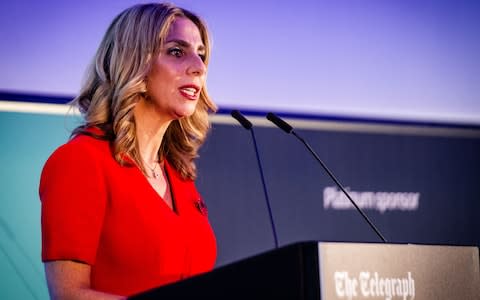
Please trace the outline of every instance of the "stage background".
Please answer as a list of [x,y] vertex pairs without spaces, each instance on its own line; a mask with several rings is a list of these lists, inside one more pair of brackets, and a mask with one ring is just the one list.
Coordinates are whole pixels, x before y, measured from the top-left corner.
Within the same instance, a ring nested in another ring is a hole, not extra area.
[[[344,120],[336,121],[309,118],[290,119],[346,187],[355,192],[418,194],[417,204],[380,211],[388,203],[365,210],[389,242],[461,245],[480,245],[479,193],[480,189],[480,128],[415,125]],[[2,209],[0,213],[0,295],[2,299],[46,299],[47,295],[40,255],[40,203],[38,197],[38,181],[43,164],[53,150],[68,139],[69,133],[78,119],[59,114],[0,112],[1,166]],[[225,113],[213,118],[214,124],[210,137],[201,152],[197,185],[207,204],[211,222],[218,239],[218,266],[275,248],[250,134]],[[325,188],[335,186],[303,146],[291,136],[270,125],[256,111],[256,116],[249,116],[254,121],[269,194],[280,245],[306,240],[380,242],[378,238],[355,210],[334,210],[331,205],[326,205]],[[20,107],[26,103],[16,103]]]
[[[219,240],[217,267],[273,248],[274,244],[250,135],[228,116],[229,108],[241,108],[254,121],[274,217],[281,245],[303,240],[344,241],[380,241],[357,213],[350,209],[339,209],[343,200],[329,192],[334,185],[304,148],[290,136],[269,125],[262,117],[270,110],[280,112],[295,124],[345,186],[371,206],[365,210],[391,243],[480,245],[479,203],[480,181],[480,41],[480,2],[464,0],[417,1],[349,0],[253,1],[201,1],[186,0],[175,2],[203,15],[213,35],[213,50],[208,79],[209,91],[222,110],[213,120],[213,129],[200,157],[198,186],[208,206],[211,222]],[[63,104],[77,93],[85,70],[109,22],[120,10],[139,1],[126,0],[106,1],[36,1],[21,0],[0,2],[0,178],[1,199],[0,222],[0,299],[48,299],[40,254],[40,205],[38,197],[38,182],[42,166],[52,151],[67,140],[77,117],[67,115]]]
[[[212,34],[213,46],[208,78],[209,92],[219,105],[261,110],[278,110],[290,112],[442,121],[480,124],[480,61],[477,56],[480,51],[480,2],[473,0],[301,0],[293,2],[284,0],[202,1],[181,0],[173,2],[199,13],[206,21]],[[142,1],[134,0],[89,0],[79,1],[47,0],[43,1],[17,0],[0,2],[0,90],[39,94],[72,96],[78,92],[86,67],[90,62],[109,23],[122,9]]]

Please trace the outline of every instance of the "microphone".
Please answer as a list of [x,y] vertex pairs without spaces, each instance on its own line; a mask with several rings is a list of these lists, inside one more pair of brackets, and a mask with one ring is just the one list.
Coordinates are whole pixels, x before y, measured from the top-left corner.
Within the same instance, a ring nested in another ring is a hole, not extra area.
[[232,110],[231,113],[232,117],[236,119],[245,129],[249,130],[251,134],[257,160],[257,163],[261,177],[264,195],[266,202],[268,210],[270,222],[274,238],[275,248],[278,248],[278,240],[275,226],[272,213],[271,208],[270,202],[266,186],[265,181],[263,170],[261,162],[259,155],[257,144],[253,127],[252,123],[247,119],[237,110]]
[[297,139],[301,141],[320,164],[322,167],[339,188],[346,196],[356,209],[358,211],[380,239],[385,243],[387,243],[387,241],[374,224],[370,220],[360,207],[356,203],[342,185],[328,168],[309,144],[300,136],[293,130],[293,127],[272,112],[269,112],[266,117],[266,118],[288,134],[293,134]]

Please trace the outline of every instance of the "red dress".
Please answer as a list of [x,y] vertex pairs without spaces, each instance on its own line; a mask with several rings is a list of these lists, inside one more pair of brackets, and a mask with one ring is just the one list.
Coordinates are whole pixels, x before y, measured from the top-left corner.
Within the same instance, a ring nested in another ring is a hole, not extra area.
[[129,295],[213,269],[216,256],[216,244],[214,235],[207,218],[203,203],[192,181],[182,179],[177,171],[167,162],[165,166],[170,182],[175,212],[166,204],[151,186],[137,166],[121,166],[113,158],[108,142],[100,140],[81,134],[56,150],[45,164],[40,181],[40,196],[42,204],[42,258],[43,262],[55,260],[71,260],[85,263],[91,266],[91,287],[96,290],[121,295]]

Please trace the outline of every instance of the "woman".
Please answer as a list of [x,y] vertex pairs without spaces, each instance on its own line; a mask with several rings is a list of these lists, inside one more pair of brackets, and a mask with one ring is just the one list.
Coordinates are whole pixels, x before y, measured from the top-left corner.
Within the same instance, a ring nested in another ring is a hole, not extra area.
[[48,160],[43,170],[40,183],[40,196],[42,203],[42,256],[51,297],[61,299],[117,299],[190,276],[212,270],[216,255],[215,238],[208,222],[206,208],[194,186],[196,174],[194,160],[209,128],[208,112],[217,110],[206,91],[205,82],[209,53],[209,40],[205,24],[193,13],[169,4],[134,5],[116,17],[104,36],[80,94],[74,101],[84,116],[85,122],[73,132],[71,141],[56,150]]

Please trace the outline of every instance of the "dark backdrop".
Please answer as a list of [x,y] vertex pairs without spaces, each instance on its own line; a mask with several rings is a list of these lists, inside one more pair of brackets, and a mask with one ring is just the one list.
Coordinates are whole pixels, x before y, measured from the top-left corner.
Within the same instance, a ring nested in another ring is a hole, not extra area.
[[[468,130],[445,129],[431,128],[410,126],[406,131],[403,125],[393,126],[384,133],[374,128],[386,127],[382,124],[372,125],[373,130],[358,130],[363,124],[353,124],[344,130],[336,130],[333,121],[331,125],[318,129],[297,129],[299,133],[306,138],[343,185],[354,191],[389,192],[394,193],[420,193],[417,210],[395,210],[382,212],[370,209],[364,210],[390,243],[452,244],[459,245],[480,245],[480,222],[477,216],[480,211],[480,139],[477,133],[470,136]],[[217,235],[219,251],[218,264],[221,265],[274,247],[274,242],[250,133],[237,125],[216,123],[206,144],[202,149],[199,164],[200,171],[197,185],[208,206],[211,222]],[[256,126],[256,135],[280,245],[306,240],[376,242],[380,240],[356,210],[323,209],[323,188],[335,185],[304,147],[292,136],[272,127]]]

